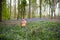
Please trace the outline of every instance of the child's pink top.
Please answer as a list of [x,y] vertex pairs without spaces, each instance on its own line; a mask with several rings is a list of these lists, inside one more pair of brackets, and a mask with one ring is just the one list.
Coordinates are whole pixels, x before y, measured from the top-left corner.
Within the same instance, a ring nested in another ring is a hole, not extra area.
[[26,20],[23,19],[22,22],[22,27],[25,27],[26,25]]

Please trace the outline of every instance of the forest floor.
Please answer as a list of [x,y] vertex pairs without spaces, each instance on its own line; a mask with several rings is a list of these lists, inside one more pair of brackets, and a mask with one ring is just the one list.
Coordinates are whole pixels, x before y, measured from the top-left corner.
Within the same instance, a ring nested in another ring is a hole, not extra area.
[[[44,18],[33,18],[29,19],[25,19],[27,22],[26,28],[22,28],[21,25],[21,20],[6,20],[0,23],[0,39],[3,40],[60,40],[60,20],[56,19],[52,19]],[[18,27],[18,25],[19,25],[19,26]]]
[[[7,20],[0,22],[0,24],[5,25],[16,25],[20,26],[22,20],[20,19],[18,20]],[[60,19],[55,19],[43,18],[32,18],[28,19],[24,19],[28,22],[31,21],[29,22],[34,21],[51,21],[56,22],[60,22]]]

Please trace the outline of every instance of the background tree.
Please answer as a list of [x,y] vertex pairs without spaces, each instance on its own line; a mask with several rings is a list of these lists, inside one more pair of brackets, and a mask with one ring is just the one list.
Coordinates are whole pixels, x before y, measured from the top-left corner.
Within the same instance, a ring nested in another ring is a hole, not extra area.
[[0,0],[0,23],[2,20],[2,0]]
[[58,5],[58,19],[60,19],[60,0],[57,1]]
[[11,5],[12,1],[10,0],[10,18],[8,19],[11,19]]
[[[48,8],[49,6],[49,14],[51,19],[54,17],[54,19],[56,15],[55,14],[56,7],[57,3],[57,0],[45,0],[45,3],[49,5]],[[50,13],[51,13],[51,14],[50,15]],[[54,15],[54,16],[53,16],[53,15]]]
[[29,0],[29,9],[28,18],[30,18],[31,12],[31,0]]
[[2,20],[8,20],[9,18],[9,14],[10,16],[9,12],[9,8],[7,7],[6,0],[3,0],[2,3]]
[[22,19],[24,19],[26,13],[25,12],[26,8],[25,10],[26,4],[26,0],[22,0],[21,3],[21,9]]
[[41,12],[42,8],[41,4],[42,6],[42,0],[40,0],[39,4],[40,2],[40,19],[42,16],[42,10]]
[[22,0],[18,0],[18,12],[17,19],[19,19],[21,15],[21,6],[20,1]]
[[32,13],[32,18],[33,18],[37,17],[35,16],[37,7],[36,0],[31,0],[31,5],[32,11],[31,9]]
[[14,18],[16,18],[16,0],[14,0]]
[[[39,5],[37,4],[37,0],[28,0],[29,3],[28,3],[29,5],[28,5],[28,8],[27,8],[27,2],[26,2],[27,0],[18,0],[18,2],[17,2],[17,0],[13,0],[14,2],[12,3],[12,0],[9,0],[9,1],[3,0],[3,3],[2,3],[2,18],[3,20],[7,20],[12,18],[16,18],[17,17],[17,19],[24,18],[26,17],[27,14],[28,18],[36,18],[36,16],[38,16],[38,15],[35,15],[38,14],[36,11],[41,11],[39,12],[39,16],[40,18],[43,17],[44,15],[47,17],[48,15],[50,15],[50,18],[55,18],[56,15],[55,11],[56,12],[55,10],[56,10],[56,6],[58,4],[58,7],[60,4],[59,4],[60,3],[59,0],[39,0],[38,2],[39,2]],[[9,7],[8,8],[6,3],[9,2],[9,4],[8,5]],[[38,5],[40,10],[37,10],[38,8],[37,8],[37,5]],[[47,12],[49,7],[49,11],[50,11],[49,14]],[[13,12],[12,12],[12,7],[14,7]],[[27,11],[26,9],[28,9],[28,13],[26,14]],[[16,3],[18,3],[18,7],[17,6]],[[18,11],[18,14],[17,14],[17,11]],[[45,10],[44,12],[43,10]],[[47,15],[45,15],[46,13]],[[57,13],[60,14],[60,13]],[[13,4],[13,6],[12,5]],[[17,9],[18,8],[18,10]],[[9,9],[11,9],[9,10]],[[57,2],[58,1],[58,2]],[[57,2],[57,3],[56,2]],[[47,6],[47,7],[46,7]],[[46,10],[47,10],[47,11]],[[44,14],[43,13],[44,13]]]

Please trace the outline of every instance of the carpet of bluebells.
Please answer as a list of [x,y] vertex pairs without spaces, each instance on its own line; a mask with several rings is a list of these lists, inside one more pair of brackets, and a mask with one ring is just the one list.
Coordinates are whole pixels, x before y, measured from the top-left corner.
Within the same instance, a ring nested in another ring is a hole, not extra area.
[[27,21],[27,23],[26,28],[22,28],[20,23],[20,26],[15,25],[11,25],[9,26],[0,24],[0,40],[60,40],[60,22],[46,21]]

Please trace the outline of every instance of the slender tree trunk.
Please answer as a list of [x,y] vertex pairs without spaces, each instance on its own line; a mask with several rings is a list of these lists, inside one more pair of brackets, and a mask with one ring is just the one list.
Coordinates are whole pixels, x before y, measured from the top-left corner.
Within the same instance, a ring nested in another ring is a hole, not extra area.
[[52,18],[56,18],[55,12],[56,8],[56,0],[53,0],[53,13],[54,17]]
[[8,19],[11,19],[11,0],[10,1],[10,18]]
[[21,15],[21,19],[23,19],[23,9],[22,0],[21,1],[21,8],[20,9],[21,13],[20,17]]
[[53,19],[53,9],[51,9],[51,19]]
[[49,10],[50,10],[49,14],[50,12],[50,15],[49,17],[51,18],[51,4]]
[[53,1],[49,0],[50,4],[51,14],[50,13],[50,18],[53,19]]
[[51,11],[51,4],[50,0],[49,1],[49,18],[51,18],[51,13],[50,15]]
[[50,17],[50,0],[48,0],[49,6],[49,19]]
[[16,18],[16,0],[14,0],[14,18]]
[[23,11],[22,8],[23,10],[22,6],[20,10],[21,10],[20,14],[22,20],[23,17],[22,16]]
[[42,8],[42,6],[41,8],[42,0],[40,0],[40,19],[42,16],[42,11],[41,13]]
[[19,8],[20,0],[18,0],[18,11],[17,20],[18,20],[20,16],[19,12]]
[[0,22],[2,22],[2,0],[0,0]]
[[[51,3],[51,19],[53,19],[55,16],[55,8],[56,2],[55,1],[57,0],[52,0]],[[53,16],[54,14],[54,17]]]
[[[6,1],[7,0],[3,1],[5,6],[5,14],[6,14]],[[5,15],[5,20],[8,19],[6,17],[7,15]]]
[[35,15],[34,14],[34,7],[32,7],[32,17],[33,19]]
[[31,14],[31,0],[29,0],[29,9],[28,18],[30,18]]
[[24,5],[21,11],[22,11],[22,19],[26,18],[25,17],[25,7]]
[[58,9],[59,7],[58,12],[58,19],[60,19],[60,0],[59,1],[59,2],[58,6],[59,4]]

